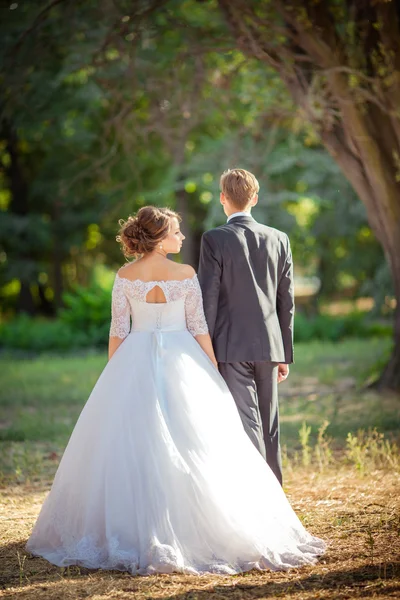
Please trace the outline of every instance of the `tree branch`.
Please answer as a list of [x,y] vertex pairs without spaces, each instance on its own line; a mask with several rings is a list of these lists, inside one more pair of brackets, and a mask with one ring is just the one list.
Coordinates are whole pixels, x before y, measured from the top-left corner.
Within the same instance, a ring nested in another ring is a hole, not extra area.
[[57,5],[65,2],[69,2],[72,0],[54,0],[48,4],[37,16],[31,26],[22,33],[12,49],[16,53],[17,53],[26,37],[35,30],[42,21],[44,21],[46,16],[49,11]]

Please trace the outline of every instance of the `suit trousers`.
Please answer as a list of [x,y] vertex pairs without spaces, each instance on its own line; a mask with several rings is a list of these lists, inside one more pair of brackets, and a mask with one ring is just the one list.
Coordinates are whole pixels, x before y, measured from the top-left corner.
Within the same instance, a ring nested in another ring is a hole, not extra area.
[[262,455],[282,485],[282,470],[279,433],[278,386],[278,363],[263,362],[252,362],[218,363],[219,370],[227,385],[236,403],[245,430],[252,442]]

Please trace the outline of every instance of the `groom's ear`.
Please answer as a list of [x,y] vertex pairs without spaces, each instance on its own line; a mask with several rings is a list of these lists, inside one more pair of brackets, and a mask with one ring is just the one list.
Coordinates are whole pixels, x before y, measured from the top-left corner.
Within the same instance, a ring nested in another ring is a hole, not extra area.
[[221,192],[220,195],[220,202],[223,206],[225,204],[226,198],[223,192]]
[[251,206],[254,207],[258,202],[258,194],[255,194],[251,202]]

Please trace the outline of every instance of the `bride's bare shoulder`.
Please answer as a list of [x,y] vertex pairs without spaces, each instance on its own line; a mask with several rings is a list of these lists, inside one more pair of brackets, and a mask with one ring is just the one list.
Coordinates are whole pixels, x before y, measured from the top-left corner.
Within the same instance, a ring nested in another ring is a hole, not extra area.
[[136,266],[137,261],[133,261],[124,265],[118,269],[117,274],[121,277],[123,277],[129,279],[134,279],[136,275],[136,272],[138,268],[137,264]]
[[194,277],[196,273],[193,267],[187,264],[180,264],[168,259],[160,269],[160,265],[152,265],[149,261],[143,262],[139,259],[135,260],[122,266],[117,272],[119,277],[133,280],[138,279],[142,279],[146,281],[150,278],[156,280],[183,280]]
[[196,272],[195,270],[191,265],[185,264],[179,264],[177,269],[177,274],[181,275],[176,279],[186,279],[194,277],[195,274],[196,276]]

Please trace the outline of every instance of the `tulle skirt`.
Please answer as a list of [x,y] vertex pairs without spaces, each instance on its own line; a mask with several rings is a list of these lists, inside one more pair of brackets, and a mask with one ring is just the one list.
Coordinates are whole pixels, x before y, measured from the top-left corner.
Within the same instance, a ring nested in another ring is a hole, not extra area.
[[133,574],[167,573],[172,572],[233,574],[252,569],[286,569],[314,562],[325,549],[325,543],[307,532],[292,509],[276,478],[245,433],[233,399],[224,381],[202,349],[188,331],[164,332],[131,332],[104,369],[80,415],[27,545],[27,550],[59,566],[76,565],[92,568],[125,570]]

